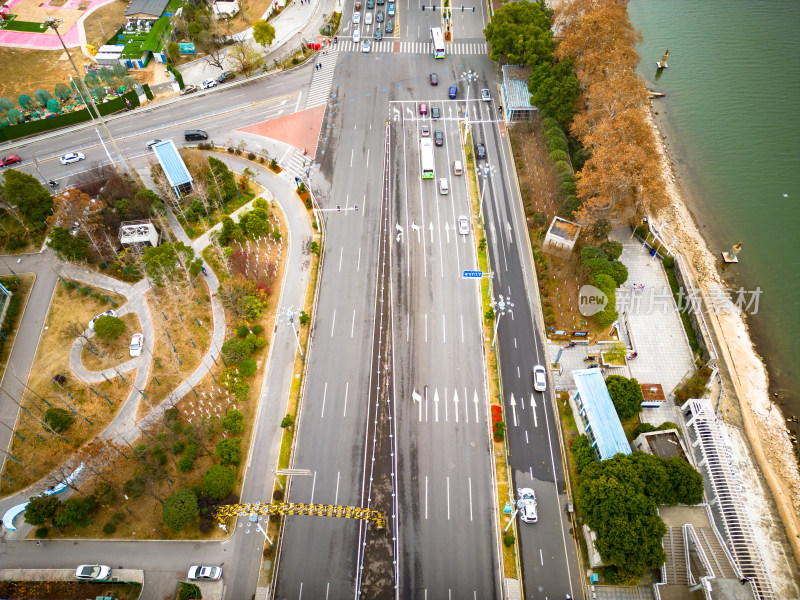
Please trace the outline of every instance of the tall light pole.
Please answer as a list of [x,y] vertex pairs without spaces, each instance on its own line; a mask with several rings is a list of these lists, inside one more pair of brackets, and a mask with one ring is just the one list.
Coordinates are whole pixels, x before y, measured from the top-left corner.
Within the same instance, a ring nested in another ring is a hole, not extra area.
[[467,71],[462,73],[462,77],[466,82],[467,91],[466,96],[466,102],[464,115],[465,123],[465,128],[464,133],[465,139],[467,134],[469,126],[469,121],[468,110],[469,106],[470,84],[477,79],[478,73],[471,70]]
[[[63,20],[52,17],[45,20],[43,24],[50,29],[54,30],[77,76],[78,81],[75,88],[79,90],[83,81],[71,55],[63,41],[58,28],[63,22]],[[87,94],[91,106],[109,138],[114,148],[115,152],[120,159],[126,171],[130,174],[130,169],[124,156],[120,151],[113,136],[110,131],[105,120],[97,107],[91,94]],[[90,109],[90,117],[95,118],[92,114]]]
[[299,340],[299,336],[294,321],[295,316],[300,314],[300,310],[295,310],[291,304],[285,311],[285,315],[295,334],[298,351],[302,359],[304,360],[304,355]]
[[482,225],[483,223],[482,205],[483,203],[484,195],[488,182],[489,177],[494,175],[495,169],[493,165],[485,165],[481,168],[482,174],[481,178],[483,181],[479,203],[479,219]]
[[492,347],[495,346],[499,323],[501,317],[508,312],[512,312],[514,304],[510,300],[510,298],[506,298],[501,294],[495,299],[491,303],[495,310],[495,325],[492,343]]

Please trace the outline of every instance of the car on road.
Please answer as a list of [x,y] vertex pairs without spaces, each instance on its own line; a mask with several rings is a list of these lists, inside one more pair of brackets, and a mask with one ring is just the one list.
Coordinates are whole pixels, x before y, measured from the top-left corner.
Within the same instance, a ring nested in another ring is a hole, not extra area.
[[361,0],[355,0],[354,9],[357,11],[361,10],[361,5],[362,7]]
[[385,4],[385,0],[376,0],[377,4],[381,6]]
[[435,73],[430,73],[430,83],[433,87],[434,86],[438,85],[439,80],[438,79],[438,75]]
[[374,0],[367,0],[367,9],[370,10],[374,8]]
[[141,355],[143,347],[143,333],[135,333],[132,337],[129,350],[132,357],[137,357]]
[[450,86],[448,91],[448,95],[450,99],[456,99],[458,90],[456,85],[451,85],[453,86]]
[[395,8],[395,4],[391,1],[388,5],[387,13],[389,17],[395,16],[396,13]]
[[376,41],[380,41],[382,38],[382,33],[379,25],[375,30],[374,37]]
[[4,167],[16,163],[21,162],[21,157],[17,155],[9,155],[2,158],[0,162],[0,167]]
[[469,234],[470,229],[468,217],[462,215],[458,217],[458,230],[461,235],[465,235]]
[[370,51],[370,44],[369,40],[364,40],[362,46],[362,52],[365,53],[369,53]]
[[447,179],[445,178],[440,178],[439,181],[439,188],[440,194],[445,195],[449,194],[449,184]]
[[490,90],[485,88],[481,90],[481,98],[482,100],[487,102],[491,101],[491,97]]
[[215,79],[205,79],[201,84],[201,89],[209,89],[217,86],[217,80]]
[[420,103],[419,106],[419,114],[422,115],[427,115],[428,110],[427,108],[427,104],[425,103]]
[[533,367],[533,372],[534,388],[536,391],[543,392],[546,390],[546,372],[545,368],[541,365],[537,365]]
[[360,29],[355,29],[353,33],[353,37],[352,38],[354,43],[356,44],[360,43],[361,39]]
[[353,15],[353,24],[357,25],[360,24],[361,20],[361,13],[359,12],[354,12]]
[[194,85],[187,85],[182,91],[181,89],[180,95],[186,95],[198,91],[198,86]]
[[443,144],[443,131],[441,130],[435,130],[434,135],[434,139],[436,147],[437,146],[442,146]]
[[393,23],[391,19],[388,19],[386,23],[385,28],[385,32],[388,34],[393,32]]
[[221,73],[217,78],[217,82],[220,83],[224,83],[224,82],[235,78],[235,74],[228,70],[226,70]]
[[430,137],[430,127],[427,125],[423,125],[421,128],[421,137]]
[[104,565],[81,565],[77,567],[75,574],[76,579],[92,581],[100,581],[108,579],[111,572],[111,567]]
[[486,157],[486,151],[485,146],[481,143],[477,143],[476,146],[476,157],[479,159],[485,159]]
[[110,309],[93,318],[89,325],[89,329],[93,331],[94,329],[95,323],[99,318],[107,316],[116,317],[118,316],[115,310]]
[[431,115],[432,119],[439,119],[440,117],[440,111],[438,106],[431,106]]
[[188,572],[188,580],[220,580],[222,573],[221,567],[215,566],[191,566]]
[[384,14],[383,10],[379,10],[376,15],[376,19],[377,23],[382,23],[384,20]]
[[373,22],[373,13],[369,12],[365,13],[365,17],[364,21],[365,25],[371,25]]
[[147,149],[152,151],[153,150],[153,146],[157,144],[162,142],[162,140],[160,139],[151,139],[153,140],[149,140],[146,144]]
[[206,131],[197,129],[199,130],[184,130],[184,137],[186,141],[200,141],[208,139],[208,134]]
[[537,504],[534,491],[530,488],[520,488],[518,491],[519,497],[517,501],[517,505],[522,521],[529,523],[536,523],[538,520]]
[[85,155],[79,151],[74,153],[70,153],[63,155],[60,159],[62,165],[66,165],[85,160]]

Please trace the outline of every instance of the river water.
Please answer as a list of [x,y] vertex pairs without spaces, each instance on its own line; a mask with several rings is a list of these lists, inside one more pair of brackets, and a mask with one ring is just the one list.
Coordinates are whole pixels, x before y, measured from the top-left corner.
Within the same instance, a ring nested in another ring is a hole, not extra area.
[[[645,39],[638,49],[642,59],[638,70],[650,89],[667,93],[665,98],[653,101],[658,122],[667,143],[685,199],[712,251],[718,254],[738,242],[743,243],[739,264],[725,269],[724,276],[729,290],[745,289],[742,299],[751,304],[746,322],[770,375],[770,392],[777,392],[784,414],[800,415],[800,351],[793,344],[800,341],[800,2],[793,0],[630,0],[628,14]],[[655,64],[669,48],[669,66],[657,80]]]

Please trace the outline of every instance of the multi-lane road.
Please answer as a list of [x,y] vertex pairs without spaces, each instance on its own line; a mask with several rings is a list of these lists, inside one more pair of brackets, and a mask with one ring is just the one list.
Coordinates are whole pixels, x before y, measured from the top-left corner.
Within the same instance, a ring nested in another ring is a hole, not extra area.
[[[502,568],[499,561],[497,505],[492,462],[481,301],[478,284],[461,277],[462,271],[477,269],[475,249],[477,215],[472,214],[466,181],[473,174],[454,175],[453,160],[464,160],[465,111],[473,137],[487,146],[486,178],[480,177],[495,296],[502,294],[515,304],[498,322],[498,344],[514,486],[534,488],[539,502],[539,523],[518,523],[526,598],[579,597],[580,580],[575,547],[564,510],[565,486],[559,439],[550,393],[533,393],[531,367],[546,362],[539,330],[533,266],[505,131],[498,118],[494,64],[487,58],[481,32],[486,24],[484,5],[453,14],[454,51],[438,61],[429,52],[429,28],[441,25],[441,14],[399,1],[394,36],[364,55],[352,42],[352,2],[345,9],[333,71],[328,105],[310,183],[320,207],[346,209],[324,213],[326,239],[293,464],[312,473],[291,480],[290,501],[378,507],[388,512],[387,533],[375,532],[357,521],[288,516],[283,532],[273,590],[275,598],[348,598],[367,590],[381,590],[381,598],[501,598]],[[132,158],[144,155],[147,138],[181,138],[185,128],[203,128],[218,142],[237,139],[236,129],[301,110],[314,70],[307,68],[132,113],[109,122],[122,152]],[[92,128],[27,142],[13,152],[38,157],[41,176],[67,181],[94,161],[107,162]],[[419,145],[423,125],[443,132],[443,145],[434,148],[435,178],[421,179]],[[385,570],[386,581],[377,585],[370,561],[371,544],[385,544],[396,563]],[[63,167],[57,157],[69,151],[84,151],[88,161]],[[226,559],[237,565],[256,563],[240,559],[252,544],[237,544]],[[471,231],[458,233],[457,219],[467,215]],[[237,577],[250,585],[255,577],[237,566]],[[250,468],[271,469],[254,452]],[[448,178],[449,194],[439,193],[439,178]],[[492,102],[479,100],[481,88],[492,90]],[[459,98],[447,98],[448,86],[458,85]],[[247,593],[246,586],[234,584],[226,597],[234,593]],[[388,492],[372,481],[372,475],[390,484]],[[431,86],[427,75],[436,71],[440,85]],[[430,115],[434,106],[441,110],[439,120]],[[427,114],[419,114],[420,102],[428,106]],[[22,168],[35,172],[28,160]],[[373,33],[362,25],[361,35]]]

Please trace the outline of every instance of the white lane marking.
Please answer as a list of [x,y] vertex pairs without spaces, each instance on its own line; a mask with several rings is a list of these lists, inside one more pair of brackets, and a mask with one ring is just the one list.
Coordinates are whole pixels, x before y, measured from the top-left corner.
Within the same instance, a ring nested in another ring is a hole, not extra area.
[[301,600],[302,596],[303,581],[300,582],[300,587],[299,591],[298,600]]
[[543,554],[541,548],[540,549],[540,560],[542,566],[543,564]]
[[450,506],[449,502],[450,496],[450,486],[449,475],[446,479],[447,487],[446,486],[447,492],[447,519],[450,520]]
[[428,478],[426,474],[425,479],[425,519],[428,519]]
[[353,167],[354,157],[354,149],[352,149],[351,152],[351,160],[350,165],[351,169]]
[[334,505],[338,505],[338,497],[340,481],[340,472],[337,472],[337,481],[335,494],[335,498]]
[[329,595],[329,593],[330,583],[328,582],[326,586],[326,600],[328,599]]
[[479,424],[479,418],[478,405],[479,401],[477,391],[477,389],[474,394],[474,398],[473,403],[474,401],[475,417],[475,422]]
[[530,444],[529,443],[528,431],[526,430],[525,429],[526,444]]
[[335,336],[334,335],[335,323],[336,314],[336,311],[334,308],[333,314],[331,332],[331,337]]
[[447,388],[445,387],[444,391],[444,395],[445,403],[444,401],[445,415],[445,421],[448,421],[448,404],[446,400],[447,396]]
[[339,270],[340,274],[342,269],[343,253],[343,246],[340,250]]
[[524,398],[522,395],[520,400],[521,402],[521,406],[524,411],[525,408],[524,402]]
[[464,330],[463,313],[460,317],[461,333],[461,341],[463,344],[465,340],[464,337]]
[[470,521],[473,521],[473,504],[471,490],[471,477],[469,477],[468,480],[469,505],[470,517]]
[[415,389],[413,389],[412,394],[412,400],[418,404],[418,419],[420,423],[422,420],[422,396],[417,393]]
[[443,336],[443,343],[446,343],[446,321],[444,313],[442,316],[442,322],[443,332],[442,330]]
[[346,385],[345,395],[344,402],[344,406],[343,417],[346,417],[347,402],[348,396],[349,386],[349,382],[347,382]]
[[313,504],[314,493],[315,489],[315,485],[317,472],[315,471],[314,471],[312,484],[311,497],[309,503]]
[[426,344],[428,340],[428,328],[427,326],[428,316],[426,312],[425,317],[425,340]]
[[521,378],[521,372],[519,366],[517,366],[518,378]]
[[407,344],[409,342],[410,330],[410,313],[407,313],[407,321],[406,332],[407,330],[406,340]]
[[322,405],[321,414],[321,418],[324,418],[324,413],[326,400],[327,390],[327,383],[326,381],[324,388]]
[[425,421],[428,422],[428,389],[426,385],[425,390]]
[[358,273],[360,270],[360,262],[361,252],[361,248],[359,248],[358,252],[357,271]]
[[514,346],[516,350],[517,347],[517,339],[515,336],[514,341]]
[[365,164],[365,171],[368,170],[370,153],[370,149],[368,147],[367,152],[367,156]]
[[354,326],[356,313],[355,308],[353,312],[353,317],[351,327],[351,338],[354,337]]
[[455,420],[457,424],[459,422],[458,413],[458,397],[457,390],[454,390],[454,396],[453,401],[455,405]]
[[533,466],[529,466],[529,473],[531,481],[533,480],[532,467]]

